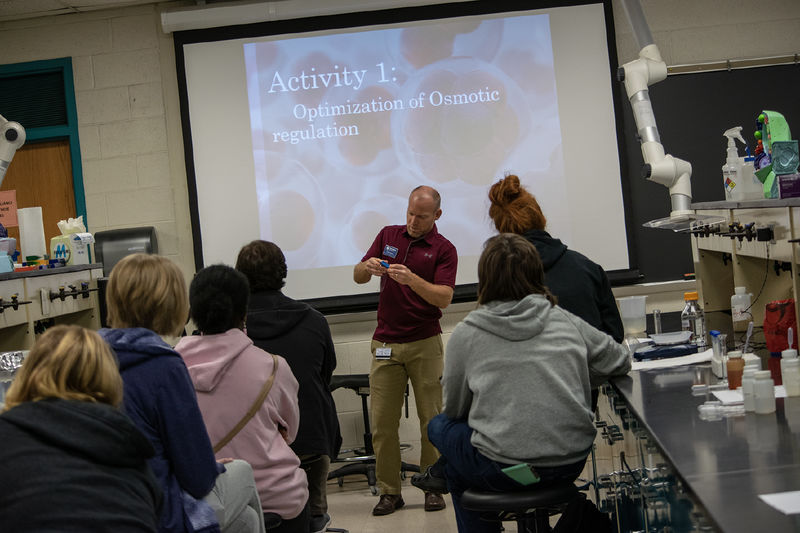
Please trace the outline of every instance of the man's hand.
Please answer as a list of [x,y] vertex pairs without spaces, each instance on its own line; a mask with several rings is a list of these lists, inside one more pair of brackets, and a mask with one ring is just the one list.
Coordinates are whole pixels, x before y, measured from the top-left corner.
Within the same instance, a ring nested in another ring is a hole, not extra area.
[[372,257],[365,261],[364,265],[367,271],[373,276],[379,277],[383,275],[387,272],[387,268],[381,265],[381,260],[376,257]]
[[379,277],[383,275],[387,272],[387,268],[381,265],[381,260],[376,257],[372,257],[358,264],[354,268],[354,281],[357,283],[366,283],[370,280],[372,276],[377,276]]
[[416,276],[408,267],[402,264],[392,264],[387,270],[389,277],[395,281],[403,285],[409,285]]

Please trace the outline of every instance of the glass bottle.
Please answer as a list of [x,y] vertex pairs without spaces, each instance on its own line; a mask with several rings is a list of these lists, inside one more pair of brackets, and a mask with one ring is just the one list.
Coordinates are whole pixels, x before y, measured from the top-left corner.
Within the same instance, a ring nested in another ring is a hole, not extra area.
[[684,294],[685,302],[685,306],[681,314],[682,331],[691,331],[692,334],[691,341],[699,347],[704,349],[706,345],[705,336],[705,332],[704,313],[698,302],[698,295],[697,291],[691,291]]

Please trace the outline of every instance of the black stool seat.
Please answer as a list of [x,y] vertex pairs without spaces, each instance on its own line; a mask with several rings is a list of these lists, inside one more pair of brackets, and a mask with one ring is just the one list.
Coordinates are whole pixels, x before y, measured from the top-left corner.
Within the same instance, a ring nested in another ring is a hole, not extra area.
[[366,394],[369,394],[369,374],[351,374],[349,375],[332,375],[328,390],[333,391],[339,388],[348,388],[353,390],[358,393],[359,388],[367,388]]
[[535,532],[539,533],[551,531],[549,524],[549,516],[559,512],[571,501],[578,496],[579,491],[573,482],[563,482],[532,490],[512,492],[487,492],[469,489],[464,492],[461,499],[461,504],[465,509],[493,514],[493,519],[501,521],[512,520],[517,522],[519,532]]
[[578,490],[574,483],[570,482],[550,486],[541,489],[516,492],[482,492],[469,489],[463,493],[461,503],[467,509],[478,511],[504,511],[509,512],[514,511],[519,512],[544,507],[557,506],[568,502],[577,495]]

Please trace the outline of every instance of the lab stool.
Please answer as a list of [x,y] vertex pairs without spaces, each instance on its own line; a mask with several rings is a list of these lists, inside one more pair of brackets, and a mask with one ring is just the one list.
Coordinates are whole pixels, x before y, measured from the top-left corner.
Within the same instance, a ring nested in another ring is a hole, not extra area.
[[[364,439],[364,447],[350,450],[344,450],[333,462],[343,462],[348,463],[328,473],[327,480],[337,479],[339,486],[343,486],[343,477],[349,475],[365,475],[371,492],[375,496],[378,492],[375,470],[375,459],[370,426],[367,398],[370,393],[368,374],[352,374],[348,375],[333,375],[329,387],[332,392],[339,388],[347,388],[352,390],[361,397],[363,419],[365,428]],[[404,479],[406,472],[419,472],[419,466],[401,462],[401,475]],[[408,386],[406,386],[405,399],[405,414],[408,418]],[[401,450],[409,446],[401,444]],[[353,452],[353,456],[345,455]]]
[[502,521],[516,520],[518,533],[544,533],[552,531],[549,524],[550,515],[560,513],[579,494],[578,489],[573,482],[562,482],[543,488],[534,490],[514,492],[486,492],[469,489],[464,492],[461,499],[461,505],[466,509],[473,511],[485,512]]

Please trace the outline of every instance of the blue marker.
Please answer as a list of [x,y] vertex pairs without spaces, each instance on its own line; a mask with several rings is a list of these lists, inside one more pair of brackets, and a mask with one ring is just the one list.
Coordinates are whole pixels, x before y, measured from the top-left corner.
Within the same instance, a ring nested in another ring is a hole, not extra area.
[[381,266],[386,267],[384,268],[389,268],[389,263],[383,260],[380,261]]

